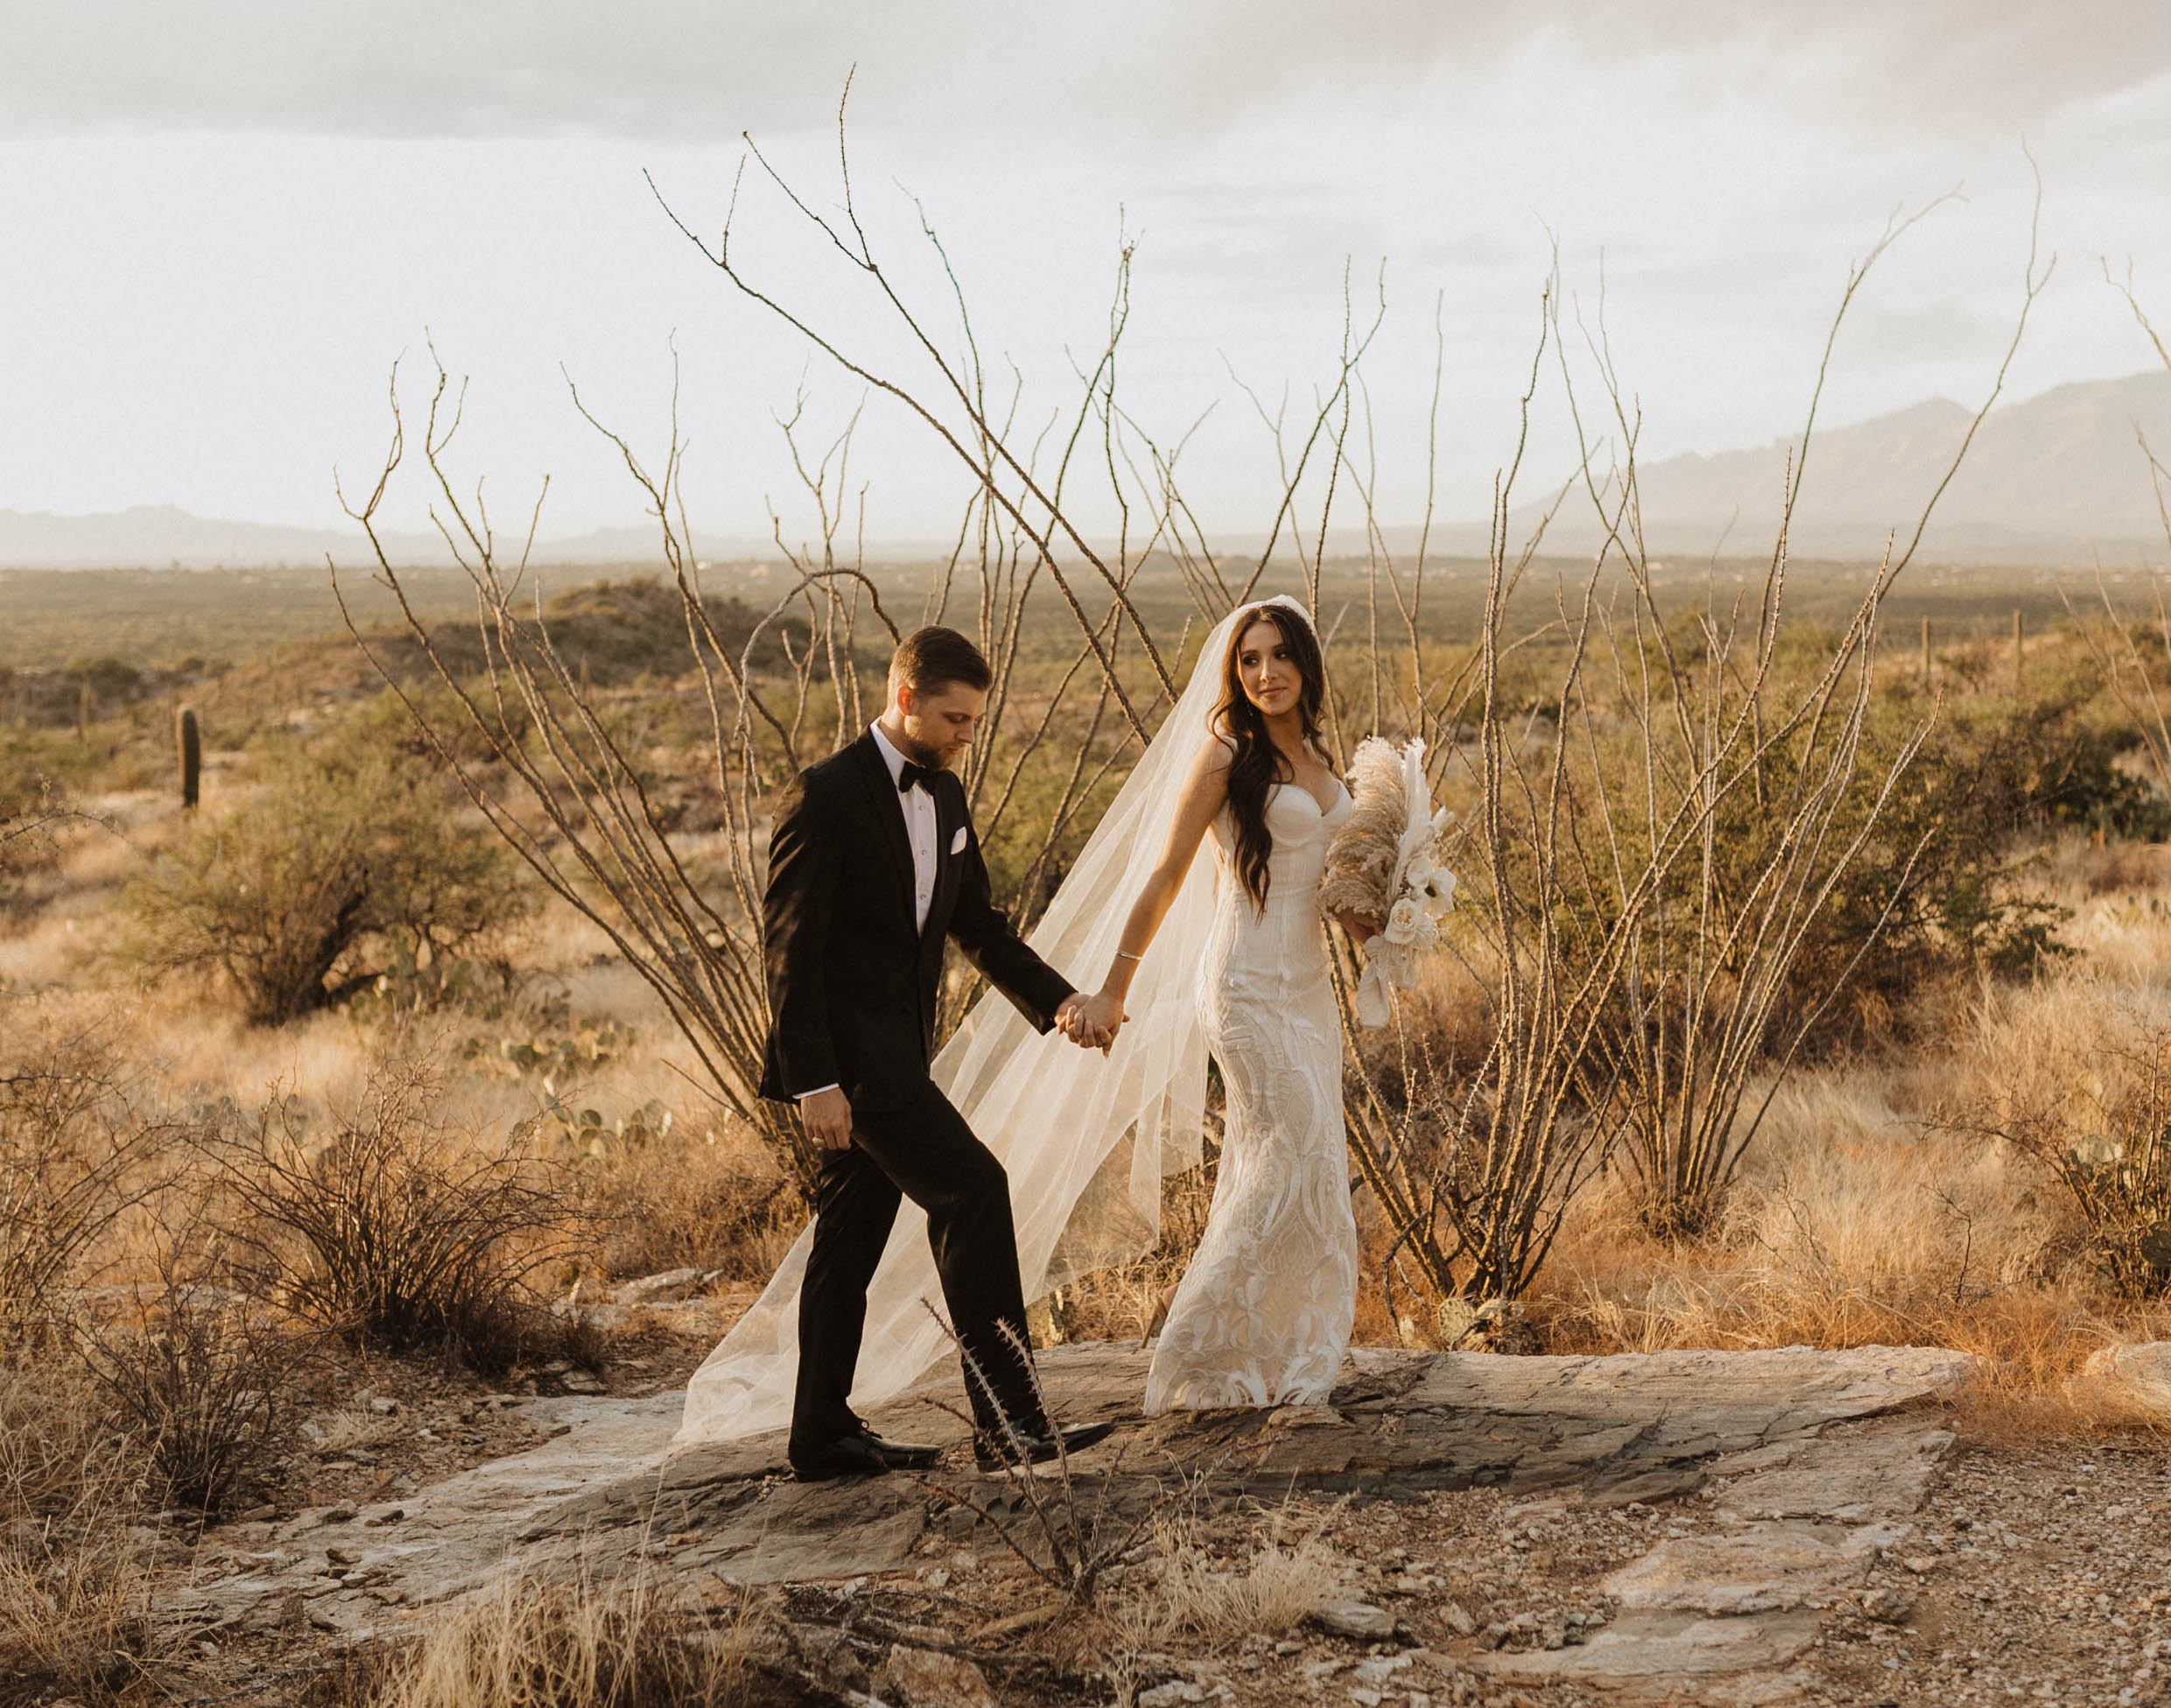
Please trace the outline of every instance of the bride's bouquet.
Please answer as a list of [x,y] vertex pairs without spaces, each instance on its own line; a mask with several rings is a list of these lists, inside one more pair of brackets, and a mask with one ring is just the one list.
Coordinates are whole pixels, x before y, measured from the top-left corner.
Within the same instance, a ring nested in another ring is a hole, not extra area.
[[1371,736],[1360,742],[1352,763],[1352,813],[1331,841],[1317,895],[1320,910],[1330,917],[1348,910],[1383,920],[1383,929],[1367,943],[1367,962],[1354,997],[1357,1016],[1366,1026],[1383,1026],[1390,1016],[1388,988],[1410,989],[1416,981],[1420,956],[1437,949],[1441,918],[1452,907],[1457,878],[1440,861],[1439,838],[1453,814],[1432,809],[1421,739],[1411,739],[1399,749],[1382,737]]

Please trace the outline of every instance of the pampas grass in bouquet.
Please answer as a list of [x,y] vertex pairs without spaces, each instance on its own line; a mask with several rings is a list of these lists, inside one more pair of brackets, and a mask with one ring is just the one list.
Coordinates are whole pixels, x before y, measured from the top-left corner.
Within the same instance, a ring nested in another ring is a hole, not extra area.
[[1359,1019],[1368,1027],[1384,1025],[1391,1015],[1390,988],[1408,989],[1415,984],[1420,956],[1437,950],[1440,938],[1439,920],[1453,906],[1456,876],[1439,861],[1439,838],[1453,816],[1444,809],[1434,812],[1423,763],[1424,742],[1414,738],[1401,747],[1374,735],[1360,742],[1351,763],[1352,812],[1330,844],[1317,894],[1318,906],[1329,917],[1346,910],[1383,922],[1381,931],[1366,944],[1367,961],[1354,999]]

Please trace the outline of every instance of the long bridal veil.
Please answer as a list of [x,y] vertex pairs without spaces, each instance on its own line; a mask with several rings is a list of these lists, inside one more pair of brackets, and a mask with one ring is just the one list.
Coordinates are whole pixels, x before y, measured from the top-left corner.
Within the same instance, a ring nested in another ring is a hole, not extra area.
[[[996,992],[984,994],[932,1065],[933,1078],[1009,1174],[1024,1297],[1033,1300],[1084,1274],[1142,1257],[1157,1240],[1162,1176],[1198,1163],[1208,1063],[1198,1008],[1198,982],[1214,915],[1214,861],[1197,858],[1133,981],[1127,1003],[1129,1017],[1108,1057],[1036,1031]],[[1221,621],[1207,637],[1185,690],[1078,857],[1029,940],[1043,959],[1078,982],[1095,981],[1112,958],[1137,889],[1162,847],[1192,758],[1207,738],[1232,629],[1248,605]],[[741,1437],[787,1424],[797,1367],[798,1300],[811,1232],[802,1233],[761,1297],[691,1379],[677,1444]],[[923,1214],[908,1201],[896,1219],[873,1283],[853,1397],[859,1407],[875,1406],[915,1383],[952,1350],[930,1304],[941,1304]],[[1295,600],[1272,600],[1304,614]]]

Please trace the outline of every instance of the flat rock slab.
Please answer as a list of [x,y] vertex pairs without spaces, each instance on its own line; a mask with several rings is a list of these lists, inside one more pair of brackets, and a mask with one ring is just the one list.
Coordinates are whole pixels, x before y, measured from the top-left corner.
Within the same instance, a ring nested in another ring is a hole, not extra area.
[[[1298,1487],[1385,1493],[1466,1487],[1555,1488],[1596,1505],[1662,1499],[1698,1489],[1715,1473],[1748,1473],[1727,1498],[1744,1515],[1837,1501],[1825,1521],[1917,1501],[1936,1456],[1917,1425],[1877,1447],[1875,1467],[1857,1476],[1816,1437],[1829,1424],[1890,1413],[1952,1389],[1971,1360],[1936,1349],[1673,1353],[1588,1358],[1355,1352],[1330,1406],[1140,1416],[1148,1356],[1135,1343],[1057,1346],[1040,1356],[1050,1409],[1067,1423],[1114,1420],[1115,1436],[1073,1461],[1073,1478],[1122,1511],[1149,1505],[1173,1476],[1198,1475],[1219,1493],[1279,1497]],[[948,1449],[931,1476],[803,1484],[790,1480],[781,1433],[670,1451],[683,1396],[537,1401],[530,1416],[560,1437],[418,1492],[352,1515],[311,1512],[267,1531],[246,1571],[192,1588],[176,1611],[200,1625],[299,1619],[359,1637],[402,1616],[393,1609],[462,1594],[511,1569],[607,1574],[636,1559],[751,1583],[844,1578],[898,1568],[931,1522],[953,1527],[960,1500],[1015,1511],[1015,1486],[973,1470],[957,1374],[945,1370],[869,1418],[882,1433]],[[1652,1594],[1670,1572],[1681,1605],[1635,1613],[1566,1656],[1497,1656],[1500,1663],[1573,1665],[1579,1678],[1614,1664],[1638,1679],[1682,1673],[1768,1671],[1791,1654],[1795,1601],[1773,1564],[1679,1557],[1651,1569]],[[1714,1622],[1691,1607],[1766,1605],[1777,1611]],[[1802,1570],[1823,1581],[1836,1562],[1799,1541]],[[361,1550],[341,1578],[327,1571],[330,1546]]]
[[[1266,1494],[1301,1485],[1349,1492],[1502,1486],[1516,1492],[1577,1482],[1602,1502],[1617,1488],[1641,1484],[1620,1499],[1662,1499],[1701,1487],[1709,1459],[1807,1435],[1828,1423],[1876,1415],[1953,1390],[1972,1365],[1968,1355],[1925,1347],[1738,1353],[1692,1351],[1596,1357],[1528,1357],[1500,1354],[1353,1353],[1331,1407],[1137,1416],[1149,1356],[1132,1343],[1057,1346],[1040,1355],[1050,1408],[1068,1423],[1112,1420],[1122,1425],[1109,1444],[1079,1458],[1079,1469],[1101,1473],[1116,1459],[1141,1474],[1193,1471]],[[675,1452],[652,1489],[598,1489],[549,1518],[550,1528],[628,1520],[637,1508],[675,1529],[694,1522],[733,1484],[786,1474],[782,1431]],[[957,1403],[958,1379],[946,1371],[872,1416],[883,1433],[963,1449],[966,1426],[943,1405]]]
[[1921,1507],[1936,1466],[1954,1442],[1950,1431],[1916,1427],[1901,1427],[1851,1434],[1844,1440],[1821,1440],[1806,1444],[1782,1466],[1744,1478],[1725,1492],[1722,1508],[1746,1519],[1832,1518],[1853,1524],[1912,1513]]
[[1753,1618],[1701,1617],[1686,1613],[1624,1616],[1576,1648],[1494,1655],[1488,1662],[1493,1671],[1511,1676],[1576,1682],[1670,1700],[1699,1698],[1701,1683],[1717,1677],[1729,1692],[1739,1676],[1776,1673],[1800,1655],[1816,1636],[1819,1622],[1815,1613],[1805,1610]]
[[1663,1540],[1648,1554],[1605,1578],[1599,1587],[1629,1611],[1690,1612],[1715,1617],[1786,1611],[1863,1580],[1878,1551],[1903,1539],[1905,1529],[1887,1525],[1861,1526],[1791,1524],[1753,1526],[1732,1535]]
[[[230,1623],[305,1622],[360,1637],[370,1634],[391,1597],[411,1603],[458,1593],[496,1577],[514,1541],[537,1515],[595,1485],[622,1479],[632,1468],[661,1463],[683,1410],[683,1394],[674,1392],[638,1400],[570,1397],[532,1401],[522,1415],[540,1430],[558,1432],[540,1446],[472,1469],[398,1500],[362,1506],[310,1509],[277,1525],[231,1527],[218,1537],[253,1562],[236,1574],[193,1585],[173,1598],[169,1611],[207,1629]],[[338,1579],[327,1575],[330,1548],[359,1551],[360,1562]]]
[[2171,1424],[2171,1342],[2108,1345],[2090,1356],[2083,1368],[2083,1381],[2093,1383],[2112,1408],[2158,1424]]
[[1620,1616],[1579,1648],[1491,1656],[1489,1666],[1508,1677],[1580,1682],[1642,1701],[1746,1704],[1795,1700],[1805,1688],[1790,1666],[1816,1634],[1819,1611],[1861,1583],[1881,1550],[1899,1546],[1913,1531],[1904,1519],[1918,1508],[1954,1436],[1916,1417],[1901,1415],[1721,1456],[1706,1467],[1714,1478],[1738,1477],[1718,1493],[1712,1511],[1736,1528],[1722,1534],[1669,1538],[1605,1578],[1599,1586],[1620,1602]]

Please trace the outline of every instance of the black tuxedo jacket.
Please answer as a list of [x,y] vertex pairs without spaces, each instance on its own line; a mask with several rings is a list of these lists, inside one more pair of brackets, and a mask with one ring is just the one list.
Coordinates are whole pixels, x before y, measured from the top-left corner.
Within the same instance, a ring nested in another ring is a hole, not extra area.
[[760,1093],[783,1101],[832,1084],[840,1085],[855,1109],[902,1108],[924,1085],[934,1049],[937,1005],[945,939],[954,939],[983,974],[1043,1033],[1073,987],[1028,947],[991,898],[990,882],[959,778],[945,771],[932,780],[938,827],[936,884],[924,930],[914,926],[913,863],[899,794],[872,734],[799,775],[773,824],[764,910],[764,959],[771,1021]]

